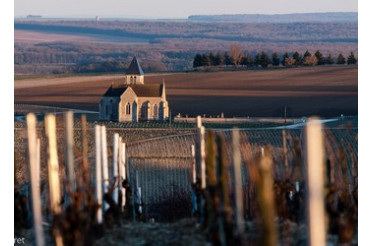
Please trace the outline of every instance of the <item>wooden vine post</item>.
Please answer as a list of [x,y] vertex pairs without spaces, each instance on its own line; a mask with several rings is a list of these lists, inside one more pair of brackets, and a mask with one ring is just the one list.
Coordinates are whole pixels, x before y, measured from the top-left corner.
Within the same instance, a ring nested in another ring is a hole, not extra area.
[[[122,181],[126,179],[126,147],[125,143],[120,142],[121,149],[120,154],[120,168],[119,173]],[[119,186],[121,187],[122,195],[122,205],[121,203],[122,210],[124,209],[126,202],[126,191],[124,187],[123,188],[120,181]]]
[[309,245],[314,246],[322,246],[326,245],[326,236],[324,202],[324,154],[322,126],[318,118],[310,118],[306,125],[306,152],[307,174],[307,179],[308,195],[307,199],[309,224],[308,228],[309,232]]
[[118,165],[117,163],[118,170],[118,174],[115,185],[117,190],[118,196],[118,206],[120,209],[121,212],[122,210],[122,187],[122,170],[122,137],[119,136],[118,143]]
[[36,179],[36,183],[39,188],[38,188],[40,192],[40,168],[41,162],[40,157],[41,159],[41,153],[40,140],[41,139],[37,138],[36,145],[36,161],[37,159],[36,166],[36,176],[35,174]]
[[205,189],[206,187],[206,177],[205,158],[205,128],[206,127],[202,126],[202,121],[200,116],[197,116],[197,140],[198,138],[197,145],[198,151],[197,164],[200,174],[199,176],[201,180],[201,189]]
[[[59,177],[59,169],[57,149],[56,128],[56,120],[54,115],[50,114],[45,116],[45,126],[46,134],[48,145],[48,175],[51,210],[55,220],[60,217],[61,209],[61,197]],[[55,240],[55,244],[58,246],[63,245],[61,233],[57,222],[53,229],[53,232]]]
[[205,226],[208,230],[209,239],[213,245],[225,245],[221,243],[226,241],[223,233],[221,236],[221,227],[224,226],[220,223],[221,221],[220,197],[218,195],[217,181],[216,172],[216,157],[217,155],[216,150],[215,137],[212,131],[207,132],[206,150],[207,154],[206,159],[207,188],[205,193],[206,205],[206,213]]
[[119,202],[119,194],[118,183],[120,183],[119,180],[118,160],[119,154],[119,134],[117,133],[114,134],[113,145],[113,159],[112,157],[113,163],[112,169],[113,173],[113,177],[115,181],[115,187],[113,191],[113,199],[117,205]]
[[277,233],[275,219],[276,214],[275,207],[274,193],[273,178],[273,160],[271,155],[268,150],[261,148],[261,157],[259,161],[259,171],[260,177],[258,181],[258,201],[260,210],[261,220],[261,228],[260,245],[271,246],[277,245]]
[[81,116],[82,144],[82,169],[81,167],[82,173],[82,177],[80,177],[80,181],[81,179],[82,181],[81,187],[85,187],[85,189],[86,191],[89,187],[89,182],[90,184],[89,177],[88,157],[88,143],[87,124],[86,115],[84,114],[82,115]]
[[200,214],[199,221],[199,223],[203,224],[204,222],[205,217],[204,213],[205,203],[205,198],[203,194],[205,193],[206,185],[206,178],[205,155],[205,129],[202,125],[201,117],[197,116],[196,120],[197,132],[197,139],[196,144],[197,148],[196,157],[196,163],[197,179],[200,183],[196,185],[198,187],[200,184],[200,191],[196,192],[198,193],[198,210]]
[[73,192],[76,190],[76,184],[74,166],[74,155],[73,150],[74,144],[73,133],[74,135],[73,116],[73,112],[71,111],[67,111],[64,116],[65,126],[65,136],[66,146],[65,153],[67,165],[68,189],[66,190],[69,190]]
[[294,178],[294,183],[296,192],[299,192],[301,187],[300,186],[303,180],[302,167],[302,153],[301,144],[299,140],[295,139],[294,142],[294,169],[293,173],[292,178]]
[[95,198],[98,206],[97,215],[97,222],[99,225],[102,224],[103,220],[102,203],[102,196],[103,198],[102,191],[102,167],[101,160],[102,162],[101,153],[102,148],[101,145],[101,126],[97,125],[95,125]]
[[[141,188],[139,186],[139,182],[138,171],[135,171],[135,192],[135,196],[132,196],[133,214],[133,221],[136,221],[137,218],[137,216],[139,220],[140,215],[141,217],[142,211],[141,192]],[[137,215],[138,213],[138,216]]]
[[201,165],[201,189],[205,189],[206,187],[206,173],[205,156],[205,137],[204,139],[205,133],[205,129],[203,125],[200,129],[200,141]]
[[288,178],[289,170],[288,152],[287,143],[287,134],[286,130],[282,130],[282,136],[283,152],[283,158],[285,170],[285,178]]
[[30,112],[27,116],[27,125],[28,145],[29,167],[29,172],[31,184],[32,205],[35,236],[37,246],[44,246],[44,235],[42,225],[41,198],[40,195],[40,184],[39,186],[40,178],[40,139],[37,139],[36,128],[36,123],[37,123],[35,115]]
[[191,145],[191,150],[192,166],[192,183],[195,184],[196,182],[196,174],[195,159],[195,145]]
[[244,223],[243,202],[242,179],[241,164],[240,141],[240,137],[238,128],[234,128],[232,132],[233,150],[233,156],[234,178],[234,187],[235,209],[235,224],[238,235],[242,235],[244,232]]
[[233,237],[233,212],[231,207],[229,203],[228,180],[228,167],[226,155],[226,149],[224,146],[224,139],[221,133],[217,135],[216,147],[217,145],[217,163],[216,167],[217,187],[217,192],[219,199],[219,203],[218,208],[219,214],[218,218],[219,230],[221,245],[231,245]]
[[[106,128],[105,126],[101,126],[101,149],[102,167],[103,181],[102,179],[103,185],[103,190],[104,194],[108,193],[109,189],[109,180],[108,163],[107,144],[106,132]],[[108,211],[106,210],[110,207],[109,206],[105,201],[103,204],[103,212]]]
[[197,203],[196,190],[195,192],[196,186],[196,180],[197,182],[196,175],[195,157],[195,145],[191,145],[191,150],[192,168],[192,173],[191,177],[192,183],[191,195],[192,207],[192,216],[194,216],[196,214],[197,210]]

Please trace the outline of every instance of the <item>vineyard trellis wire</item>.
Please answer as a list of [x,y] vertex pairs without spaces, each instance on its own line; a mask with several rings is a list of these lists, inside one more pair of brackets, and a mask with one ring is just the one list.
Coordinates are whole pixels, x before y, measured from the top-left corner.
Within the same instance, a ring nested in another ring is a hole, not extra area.
[[[159,134],[151,138],[145,138],[138,140],[131,140],[130,129],[124,132],[119,131],[120,128],[107,128],[109,139],[115,132],[119,132],[127,144],[127,152],[129,172],[128,171],[129,179],[134,180],[136,170],[139,176],[139,183],[143,188],[143,200],[148,205],[147,209],[151,210],[151,206],[161,201],[162,198],[189,194],[191,191],[191,172],[192,164],[191,145],[195,144],[197,136],[195,130],[190,130],[179,132],[175,129],[173,134],[163,136],[163,129],[157,129]],[[283,169],[283,138],[282,129],[240,129],[243,174],[247,173],[246,164],[253,160],[254,155],[259,152],[260,147],[267,145],[271,146],[276,165],[274,167],[275,171],[278,177]],[[340,170],[338,175],[342,177],[341,169],[339,166],[340,152],[343,148],[346,152],[347,174],[351,178],[357,171],[356,164],[358,159],[357,128],[335,127],[331,126],[331,128],[324,128],[326,156],[335,166],[336,170]],[[288,150],[288,158],[290,165],[293,165],[295,142],[296,138],[300,143],[303,137],[302,129],[286,129],[286,142]],[[214,132],[222,134],[226,141],[226,147],[231,149],[231,129],[213,129]],[[90,159],[90,177],[93,182],[94,172],[93,168],[94,158],[94,152],[90,151],[89,155]],[[80,130],[75,125],[75,142],[80,142],[80,136],[77,134]],[[45,180],[45,158],[41,158],[42,162],[41,165],[44,174],[41,179]],[[63,156],[64,148],[59,151],[59,158],[62,158],[61,163],[64,163]],[[111,154],[112,143],[108,141],[109,158],[111,158]],[[17,145],[25,145],[25,139],[16,142]],[[45,149],[45,141],[41,140],[42,149]],[[79,162],[82,156],[77,156],[75,162]],[[90,135],[93,135],[93,128],[88,129]],[[228,158],[231,166],[232,158],[229,153]],[[247,182],[246,177],[243,177],[243,185]],[[59,129],[60,133],[59,135],[63,136],[63,130]],[[191,215],[191,212],[185,212],[185,216]],[[93,145],[91,138],[90,145]],[[169,190],[167,187],[173,187]]]
[[[145,131],[145,135],[134,140],[132,136],[144,130],[125,130],[121,132],[116,128],[109,129],[96,125],[100,129],[95,135],[95,143],[103,142],[94,155],[91,151],[89,171],[87,166],[88,134],[86,127],[72,131],[72,123],[65,135],[55,125],[45,124],[48,149],[54,149],[53,155],[48,151],[48,166],[52,165],[49,158],[56,160],[57,155],[67,150],[72,156],[72,151],[79,152],[81,150],[69,148],[73,136],[79,142],[79,132],[84,136],[83,142],[86,166],[84,162],[84,155],[75,159],[75,172],[79,176],[85,177],[90,172],[91,184],[97,183],[94,173],[101,164],[92,165],[97,158],[97,151],[102,155],[103,182],[105,183],[104,208],[105,216],[110,214],[106,202],[114,209],[119,200],[108,190],[119,188],[120,184],[116,163],[123,169],[122,162],[118,162],[118,156],[123,160],[120,154],[126,152],[126,173],[124,181],[129,181],[133,199],[129,198],[128,202],[132,203],[133,219],[166,221],[195,216],[192,195],[196,195],[197,199],[202,199],[209,207],[212,203],[205,195],[213,186],[211,171],[215,169],[212,158],[217,153],[219,166],[215,171],[224,169],[220,179],[225,209],[229,207],[238,207],[237,203],[241,204],[241,214],[247,219],[252,218],[257,211],[252,197],[256,196],[254,189],[256,183],[259,194],[263,194],[264,187],[254,180],[254,165],[259,165],[258,169],[262,168],[262,162],[256,160],[267,160],[273,168],[274,189],[287,182],[294,184],[298,193],[304,189],[297,186],[302,186],[307,167],[303,159],[307,159],[309,134],[305,137],[304,130],[299,123],[294,130],[293,127],[276,127],[261,129],[209,129],[205,138],[203,125],[198,117],[198,128],[179,131],[175,129],[162,130],[148,139],[149,133],[153,134],[153,130]],[[336,121],[332,119],[331,127],[323,127],[323,139],[318,137],[319,146],[317,154],[324,151],[327,167],[327,178],[333,178],[332,183],[344,189],[357,190],[357,165],[357,128],[346,125],[332,125]],[[64,194],[71,194],[64,203],[65,209],[78,193],[73,192],[74,177],[67,175],[72,169],[71,158],[62,159],[61,169],[53,176],[60,176]],[[47,133],[53,132],[53,141],[59,136],[65,139],[66,147],[62,149],[54,143],[50,146],[52,137]],[[33,127],[34,135],[41,138],[38,142],[45,155],[46,151],[42,146],[44,135],[36,129],[36,123]],[[243,179],[239,183],[243,190],[243,198],[234,200],[241,191],[237,191],[236,174]],[[195,161],[202,194],[198,191],[193,174]],[[89,193],[88,182],[81,183],[81,178],[78,186]],[[136,217],[139,208],[144,209],[144,216]],[[202,212],[204,204],[198,202],[197,212]],[[54,189],[58,191],[58,187],[49,182],[48,190]],[[60,227],[62,233],[70,233],[70,229]],[[126,142],[126,147],[118,149],[122,142]],[[67,112],[65,120],[73,121]],[[288,169],[292,170],[291,178],[288,180]],[[194,144],[197,151],[196,156],[192,152]],[[46,192],[44,188],[44,197],[42,204],[45,204]],[[206,214],[201,214],[197,217],[211,217]],[[54,212],[54,219],[58,219],[58,212]],[[161,132],[168,132],[168,136],[162,136]],[[51,120],[55,122],[54,116],[48,115]],[[353,205],[358,201],[354,199],[350,200]],[[206,163],[200,161],[204,155]],[[201,142],[207,139],[207,146]],[[218,146],[218,151],[214,150],[213,146]],[[318,159],[316,163],[320,165],[322,161]],[[57,205],[59,198],[54,196]],[[237,153],[242,156],[237,159]],[[283,211],[278,213],[283,215]]]
[[[188,133],[173,136],[169,136],[128,143],[128,150],[127,151],[129,174],[131,180],[135,179],[135,173],[138,172],[139,183],[143,191],[143,200],[147,205],[147,209],[151,211],[151,207],[161,202],[161,198],[166,197],[175,197],[180,195],[180,191],[183,195],[191,194],[192,158],[191,147],[197,140],[197,133]],[[246,167],[249,162],[253,162],[254,156],[258,154],[262,146],[269,145],[271,149],[274,160],[274,169],[276,178],[284,178],[282,175],[284,169],[283,138],[283,129],[256,129],[254,130],[240,130],[240,147],[242,155],[242,163],[243,185],[246,186],[248,179]],[[347,176],[351,179],[356,171],[356,162],[358,158],[357,151],[357,131],[344,129],[328,129],[324,129],[326,156],[327,160],[331,161],[340,178],[343,176],[340,165],[340,153],[344,150],[347,164]],[[289,150],[287,156],[291,168],[294,168],[295,154],[294,152],[296,140],[302,146],[303,130],[301,129],[284,130],[286,135],[285,141]],[[227,157],[230,168],[229,179],[229,186],[231,191],[232,181],[232,153],[231,148],[232,134],[232,130],[214,130],[215,133],[221,134],[225,140],[225,146],[229,151]],[[185,204],[184,215],[185,217],[190,215],[189,209],[191,201]],[[186,200],[190,200],[192,195],[189,196]]]

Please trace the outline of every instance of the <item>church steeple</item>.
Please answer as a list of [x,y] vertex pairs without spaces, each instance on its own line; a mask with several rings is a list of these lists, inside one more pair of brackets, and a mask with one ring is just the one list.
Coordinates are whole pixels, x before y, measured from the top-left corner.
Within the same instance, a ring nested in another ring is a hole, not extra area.
[[128,84],[144,84],[144,73],[136,57],[134,56],[126,72],[125,79],[125,83]]

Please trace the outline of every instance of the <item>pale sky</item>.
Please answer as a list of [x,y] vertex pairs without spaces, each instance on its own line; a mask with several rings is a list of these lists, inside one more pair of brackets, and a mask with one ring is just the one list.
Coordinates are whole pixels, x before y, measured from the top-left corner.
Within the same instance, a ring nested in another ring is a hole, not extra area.
[[107,17],[136,18],[185,18],[190,15],[201,14],[274,14],[297,13],[332,12],[358,12],[358,0],[129,0],[31,0],[14,0],[14,17],[23,17],[30,14],[35,15],[41,15],[45,17],[92,17],[96,16]]

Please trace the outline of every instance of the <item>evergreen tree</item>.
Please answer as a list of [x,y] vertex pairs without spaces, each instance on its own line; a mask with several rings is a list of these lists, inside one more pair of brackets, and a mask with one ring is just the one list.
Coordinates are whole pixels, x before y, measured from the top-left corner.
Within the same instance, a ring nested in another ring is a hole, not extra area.
[[268,67],[268,65],[270,65],[272,63],[270,59],[270,58],[266,52],[262,52],[261,54],[260,61],[260,65],[263,67]]
[[335,61],[334,60],[331,54],[331,52],[326,59],[326,64],[331,64],[329,65],[334,64]]
[[286,58],[289,58],[289,55],[287,51],[286,53],[284,53],[282,60],[282,62],[281,62],[284,67],[286,64]]
[[346,60],[344,56],[342,54],[338,54],[340,55],[337,57],[337,64],[345,64]]
[[214,66],[218,66],[222,65],[223,61],[222,63],[223,58],[221,54],[221,53],[218,52],[214,57],[213,61],[212,62]]
[[194,68],[197,67],[203,66],[203,62],[202,55],[198,54],[196,54],[194,58],[193,65]]
[[254,64],[257,68],[260,64],[261,58],[260,59],[260,55],[261,54],[257,53],[254,60]]
[[317,50],[315,54],[315,56],[318,60],[318,65],[323,65],[325,64],[325,60],[322,53],[318,50]]
[[203,56],[202,54],[202,62],[203,66],[211,66],[212,63],[210,59],[209,55],[204,54]]
[[294,60],[295,58],[295,65],[301,65],[301,58],[300,54],[296,51],[293,55],[294,56],[292,56]]
[[273,66],[279,66],[280,64],[280,60],[279,56],[276,52],[272,54],[272,62]]
[[208,56],[210,62],[210,66],[214,66],[214,62],[215,56],[211,51]]
[[249,63],[248,62],[247,57],[244,56],[241,60],[240,63],[240,65],[248,66]]
[[252,58],[249,53],[245,56],[244,56],[242,60],[241,61],[240,65],[250,66],[254,65],[253,64]]
[[357,60],[354,55],[352,51],[348,57],[347,62],[348,65],[352,64],[356,64],[357,62]]
[[304,54],[303,58],[302,59],[302,63],[306,62],[305,61],[305,60],[309,60],[305,58],[311,57],[311,53],[307,50],[306,51]]
[[303,57],[306,58],[306,57],[310,57],[311,55],[311,54],[307,49],[306,52],[305,52]]
[[219,65],[216,66],[220,66],[223,65],[223,55],[219,52],[218,52],[215,58],[215,62],[214,63]]
[[250,54],[248,53],[246,57],[247,63],[248,61],[248,66],[253,66],[253,60]]
[[224,54],[224,58],[223,63],[226,65],[233,65],[232,59],[231,58],[228,53],[229,52],[225,52]]

